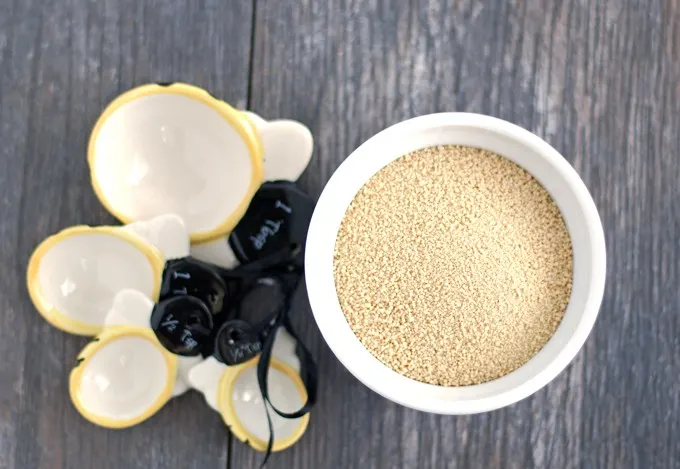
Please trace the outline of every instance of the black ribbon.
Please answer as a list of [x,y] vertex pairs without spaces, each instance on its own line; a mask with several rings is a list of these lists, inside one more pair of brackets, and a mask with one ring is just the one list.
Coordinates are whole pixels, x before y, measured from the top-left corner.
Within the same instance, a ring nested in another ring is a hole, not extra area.
[[284,418],[293,419],[299,418],[310,412],[316,402],[318,379],[316,364],[309,349],[306,347],[293,327],[289,317],[293,295],[286,297],[286,303],[277,315],[273,326],[274,330],[283,325],[284,327],[297,343],[296,351],[301,364],[301,378],[307,394],[307,399],[301,408],[293,412],[284,412],[275,407],[269,398],[268,387],[268,371],[270,366],[272,351],[276,335],[275,333],[269,335],[264,343],[257,367],[257,376],[259,388],[264,401],[270,436],[265,457],[261,466],[265,465],[271,453],[274,437],[273,427],[268,407],[272,408],[277,414]]
[[[266,464],[273,448],[274,432],[269,407],[282,417],[292,419],[300,418],[309,412],[316,401],[318,381],[316,362],[291,322],[292,302],[303,276],[302,267],[292,260],[299,255],[299,246],[291,245],[262,259],[228,270],[188,257],[168,262],[164,274],[163,294],[152,314],[151,324],[162,345],[175,354],[188,356],[213,355],[217,360],[230,366],[238,365],[258,355],[257,374],[258,384],[264,402],[270,436],[262,466]],[[300,374],[308,399],[301,408],[293,412],[284,412],[274,406],[268,393],[268,375],[274,343],[279,327],[284,327],[296,343],[296,353],[300,361]],[[279,289],[278,293],[270,291],[274,303],[268,304],[264,295],[258,295],[258,288]],[[251,303],[260,307],[258,312],[249,307]],[[215,305],[225,306],[219,311],[214,310]]]
[[[250,263],[229,271],[224,271],[220,274],[228,285],[234,281],[242,283],[237,287],[240,291],[240,301],[236,301],[233,309],[226,314],[230,319],[225,322],[216,337],[215,356],[218,360],[229,365],[233,365],[244,362],[259,353],[260,357],[257,366],[258,385],[264,402],[270,436],[262,466],[266,464],[273,448],[274,432],[269,407],[283,418],[294,419],[299,418],[310,412],[316,401],[317,396],[318,378],[316,362],[294,327],[291,320],[292,302],[303,276],[302,268],[290,262],[298,254],[299,246],[291,246],[264,259]],[[268,372],[270,367],[273,347],[278,329],[283,326],[296,342],[296,353],[300,361],[300,374],[307,396],[306,401],[302,407],[292,412],[284,412],[274,406],[269,396],[268,387]],[[244,300],[261,279],[270,279],[278,281],[283,291],[283,301],[254,327],[241,332],[241,337],[229,336],[230,331],[239,330],[238,326],[246,328],[243,317],[245,312],[240,310]],[[243,350],[255,352],[251,355],[237,352]],[[244,334],[251,342],[244,340]],[[241,360],[235,362],[237,355]],[[224,346],[225,342],[233,347]]]
[[[232,269],[226,269],[188,257],[169,261],[165,267],[159,301],[152,313],[151,325],[162,345],[173,353],[186,356],[214,356],[217,360],[230,366],[237,365],[259,355],[257,366],[257,379],[264,403],[270,435],[262,467],[266,464],[273,448],[274,432],[269,407],[283,418],[296,419],[308,413],[316,401],[318,380],[316,363],[291,322],[292,301],[304,273],[304,247],[307,231],[314,207],[314,200],[297,188],[293,182],[277,181],[263,184],[253,198],[245,214],[227,241],[242,265]],[[278,329],[283,326],[296,342],[296,352],[301,364],[300,375],[307,394],[307,400],[301,408],[293,412],[284,412],[272,405],[268,390],[268,372],[274,343]]]

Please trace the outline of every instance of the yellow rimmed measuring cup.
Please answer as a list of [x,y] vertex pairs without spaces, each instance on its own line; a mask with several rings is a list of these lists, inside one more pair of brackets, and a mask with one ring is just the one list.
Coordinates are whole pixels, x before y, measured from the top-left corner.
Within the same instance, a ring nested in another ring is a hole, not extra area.
[[30,297],[39,313],[52,325],[62,330],[79,335],[95,335],[101,331],[107,313],[117,292],[125,288],[134,288],[155,301],[158,297],[165,260],[161,252],[138,235],[119,227],[104,226],[100,227],[76,226],[64,230],[44,240],[36,249],[30,258],[27,274],[27,283]]
[[263,149],[256,129],[244,113],[213,97],[206,90],[187,84],[176,83],[168,85],[147,84],[123,93],[106,108],[94,126],[88,145],[88,159],[94,191],[106,209],[125,224],[167,213],[175,213],[184,220],[193,242],[203,242],[223,236],[231,231],[241,218],[263,178]]
[[131,288],[139,291],[155,302],[158,298],[161,286],[163,268],[167,260],[187,256],[189,252],[189,239],[183,222],[177,215],[169,214],[120,227],[108,226],[92,227],[83,225],[68,228],[44,240],[35,250],[30,259],[27,272],[27,284],[30,296],[37,310],[46,320],[59,329],[78,335],[94,335],[100,332],[115,296],[122,289]]
[[[211,356],[196,366],[189,372],[189,384],[204,394],[207,403],[221,415],[224,422],[235,436],[258,451],[266,452],[269,435],[269,429],[264,405],[257,380],[257,357],[236,366],[228,366]],[[300,408],[307,400],[307,394],[303,383],[296,369],[282,360],[272,357],[268,373],[269,397],[274,405],[283,411],[293,411]],[[275,438],[272,447],[274,452],[288,448],[301,438],[309,424],[309,413],[295,419],[286,419],[273,412],[270,415]]]
[[188,371],[200,361],[200,357],[178,356],[168,351],[160,342],[150,325],[150,318],[155,304],[140,292],[133,290],[123,290],[115,296],[112,308],[107,315],[103,331],[81,351],[69,378],[69,389],[72,402],[80,414],[91,422],[106,428],[125,428],[138,424],[152,416],[172,397],[180,394],[188,389]]

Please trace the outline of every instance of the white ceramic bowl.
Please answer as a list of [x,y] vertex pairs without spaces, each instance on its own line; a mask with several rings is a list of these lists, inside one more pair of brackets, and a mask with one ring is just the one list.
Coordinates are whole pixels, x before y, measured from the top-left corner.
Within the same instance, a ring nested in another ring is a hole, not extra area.
[[[308,294],[316,322],[333,353],[354,376],[374,391],[395,402],[419,410],[443,414],[467,414],[488,411],[512,404],[534,393],[558,375],[575,356],[584,343],[595,322],[603,295],[606,266],[606,255],[603,229],[594,203],[584,184],[575,171],[559,153],[539,137],[511,123],[488,116],[466,113],[441,113],[419,117],[399,123],[375,135],[353,152],[336,171],[326,186],[317,204],[308,233],[305,264]],[[351,329],[341,309],[336,292],[333,273],[333,256],[337,233],[347,208],[360,188],[379,170],[392,161],[409,152],[426,147],[445,144],[466,145],[490,150],[506,157],[530,172],[546,189],[559,207],[571,236],[574,259],[573,291],[565,315],[555,334],[537,355],[523,366],[507,375],[483,384],[459,387],[446,387],[427,384],[405,377],[383,364],[362,345]]]

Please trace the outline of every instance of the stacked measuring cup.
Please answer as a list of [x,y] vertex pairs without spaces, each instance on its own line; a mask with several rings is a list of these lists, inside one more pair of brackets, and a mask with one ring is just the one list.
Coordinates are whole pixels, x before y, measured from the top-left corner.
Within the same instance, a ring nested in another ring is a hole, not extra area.
[[267,121],[254,114],[237,110],[199,88],[181,83],[145,85],[122,94],[106,108],[93,129],[87,151],[93,189],[104,207],[124,224],[120,226],[79,226],[68,228],[46,239],[34,251],[27,270],[28,290],[36,309],[51,325],[70,333],[94,337],[77,357],[69,380],[70,396],[77,410],[89,421],[107,428],[125,428],[147,420],[171,398],[192,388],[204,394],[207,404],[220,413],[235,437],[268,454],[291,446],[305,432],[316,393],[315,362],[295,331],[291,320],[293,295],[302,276],[305,238],[315,202],[294,185],[311,158],[313,139],[308,129],[298,122],[286,120]]

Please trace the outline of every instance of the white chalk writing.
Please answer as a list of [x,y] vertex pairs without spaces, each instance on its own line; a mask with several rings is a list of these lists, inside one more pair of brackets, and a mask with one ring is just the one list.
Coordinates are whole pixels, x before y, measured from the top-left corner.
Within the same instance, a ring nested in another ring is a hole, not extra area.
[[280,228],[284,221],[285,220],[279,220],[277,221],[266,219],[257,234],[249,238],[252,243],[254,248],[259,251],[264,247],[269,237],[274,235],[279,232]]

